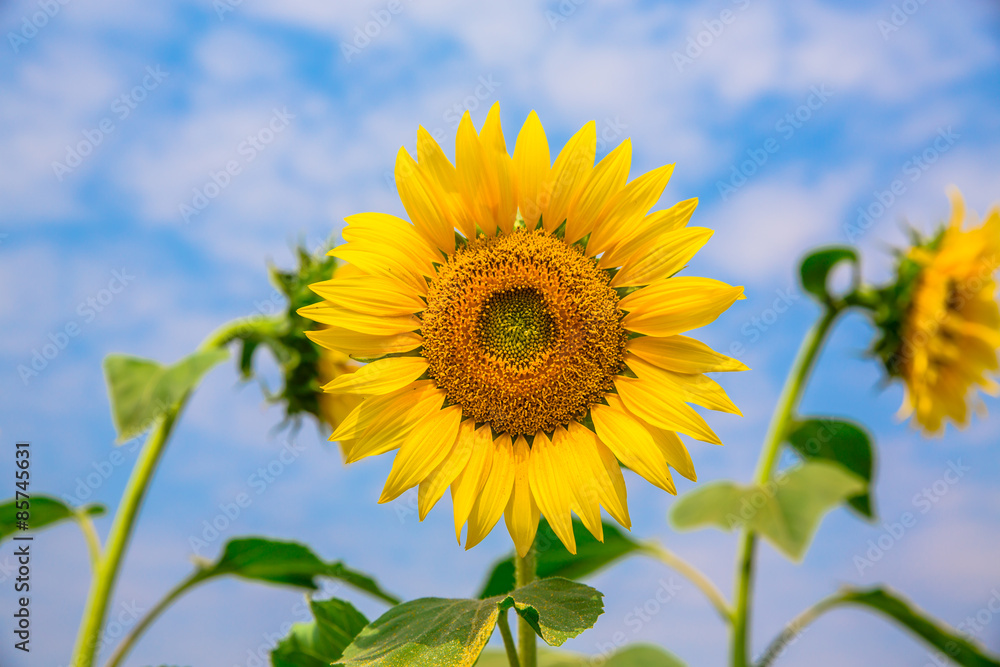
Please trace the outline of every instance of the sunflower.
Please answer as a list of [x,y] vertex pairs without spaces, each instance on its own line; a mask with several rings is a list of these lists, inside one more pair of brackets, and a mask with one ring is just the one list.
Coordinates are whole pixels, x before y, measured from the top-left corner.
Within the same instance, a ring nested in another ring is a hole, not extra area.
[[739,410],[706,372],[745,370],[746,366],[681,333],[709,324],[743,294],[743,289],[705,278],[674,277],[711,236],[711,230],[687,227],[696,199],[647,215],[668,182],[673,166],[661,167],[627,183],[631,153],[628,139],[595,166],[596,124],[588,123],[570,139],[553,164],[543,127],[534,111],[529,114],[510,157],[501,129],[498,105],[494,105],[478,134],[466,112],[457,130],[455,167],[425,129],[418,128],[417,161],[401,148],[396,159],[395,181],[410,222],[378,212],[347,217],[343,244],[330,252],[358,271],[310,286],[324,301],[302,308],[299,313],[327,326],[308,335],[319,345],[370,363],[326,385],[326,392],[362,395],[366,400],[344,419],[331,438],[342,442],[348,462],[398,449],[379,502],[389,502],[416,485],[421,520],[450,487],[457,538],[467,522],[466,549],[482,541],[503,515],[518,552],[523,556],[532,544],[542,514],[567,548],[575,553],[572,511],[599,540],[603,538],[600,507],[628,529],[630,523],[621,463],[670,494],[676,492],[669,468],[694,481],[694,465],[677,433],[720,445],[719,438],[689,403],[739,415]]
[[963,229],[967,216],[962,194],[955,187],[948,191],[952,204],[951,221],[933,240],[913,246],[901,264],[901,281],[911,281],[909,304],[902,319],[901,335],[894,359],[895,370],[905,383],[905,395],[901,413],[904,418],[912,415],[917,424],[927,433],[940,433],[947,418],[961,426],[967,425],[970,407],[983,409],[975,388],[995,395],[999,386],[987,376],[998,370],[997,350],[1000,346],[1000,310],[996,301],[997,287],[994,274],[1000,265],[1000,208],[995,207],[979,227]]

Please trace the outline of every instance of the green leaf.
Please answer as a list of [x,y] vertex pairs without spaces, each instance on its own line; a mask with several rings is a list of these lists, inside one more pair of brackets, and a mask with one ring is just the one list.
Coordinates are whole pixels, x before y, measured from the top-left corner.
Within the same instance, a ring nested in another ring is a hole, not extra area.
[[189,391],[195,387],[207,371],[228,357],[228,352],[221,349],[211,349],[196,352],[173,365],[168,367],[151,360],[125,355],[108,355],[103,362],[109,391],[113,420],[118,434],[117,443],[122,443],[142,433],[169,410],[177,405]]
[[[538,651],[538,667],[588,667],[599,664],[605,667],[686,667],[682,660],[659,647],[647,644],[632,644],[625,647],[603,660],[603,656],[587,656],[561,651]],[[484,651],[475,667],[508,667],[509,664],[505,653],[501,651],[490,650]]]
[[955,630],[944,625],[894,592],[880,587],[864,590],[848,589],[840,594],[840,604],[851,604],[860,605],[891,618],[942,652],[953,662],[964,667],[1000,667],[1000,661],[969,641]]
[[827,284],[829,274],[836,265],[843,261],[850,261],[857,266],[858,258],[856,251],[850,247],[837,246],[820,249],[805,257],[800,266],[801,281],[804,289],[826,304],[833,301],[828,291]]
[[381,589],[372,578],[362,573],[352,570],[340,562],[325,562],[303,544],[252,537],[233,539],[225,545],[223,553],[216,562],[202,567],[200,575],[201,580],[219,576],[232,575],[246,579],[299,587],[311,590],[317,590],[316,577],[336,578],[391,604],[397,604],[399,600]]
[[691,529],[713,524],[728,531],[744,525],[761,535],[786,556],[795,561],[801,560],[823,516],[832,508],[848,498],[858,495],[866,486],[864,480],[835,463],[815,459],[778,473],[765,485],[741,485],[728,481],[706,484],[680,497],[672,506],[671,519],[677,529]]
[[[32,495],[29,500],[29,508],[28,531],[31,533],[69,519],[74,519],[80,513],[94,517],[103,516],[106,512],[106,507],[95,504],[86,505],[75,509],[52,496]],[[16,499],[10,499],[0,504],[0,542],[22,531],[17,528],[16,514],[20,511],[16,506]]]
[[367,624],[367,619],[348,602],[337,599],[330,599],[322,601],[310,600],[310,605],[315,620],[307,623],[297,623],[293,625],[287,637],[280,642],[271,653],[272,667],[327,667],[342,656],[344,650]]
[[507,595],[498,595],[484,600],[424,598],[407,602],[392,608],[365,628],[345,650],[343,660],[338,664],[344,667],[403,667],[411,665],[444,665],[463,667],[474,665],[493,631],[499,614],[512,607],[548,644],[557,646],[592,626],[603,610],[602,594],[586,585],[559,578],[550,578],[536,581]]
[[859,425],[845,420],[826,418],[812,418],[794,423],[787,436],[788,443],[802,456],[808,460],[826,460],[836,462],[865,481],[864,492],[847,499],[848,504],[860,514],[870,519],[874,518],[871,496],[871,485],[874,467],[874,455],[871,438],[865,429]]
[[[578,519],[573,519],[573,528],[577,544],[577,555],[568,552],[544,518],[540,521],[536,538],[537,578],[564,577],[570,579],[580,579],[601,569],[622,558],[642,549],[642,545],[610,523],[603,523],[604,543],[597,541]],[[509,557],[496,563],[478,597],[482,599],[507,593],[515,588],[514,558],[512,553]]]

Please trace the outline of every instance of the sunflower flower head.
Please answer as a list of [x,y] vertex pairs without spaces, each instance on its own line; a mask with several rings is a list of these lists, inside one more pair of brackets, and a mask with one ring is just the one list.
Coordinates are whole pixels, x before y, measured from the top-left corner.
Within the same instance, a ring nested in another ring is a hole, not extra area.
[[593,121],[574,135],[552,163],[544,130],[534,111],[528,116],[509,155],[495,104],[478,133],[466,112],[458,127],[454,166],[424,128],[418,129],[416,161],[402,148],[398,154],[394,178],[409,221],[376,212],[349,216],[343,234],[346,243],[330,251],[354,270],[310,286],[323,300],[298,311],[326,327],[307,334],[320,346],[369,363],[325,386],[328,393],[360,396],[365,400],[343,420],[331,438],[341,441],[348,462],[396,450],[380,502],[387,502],[416,486],[421,520],[450,487],[457,538],[467,523],[466,549],[480,542],[503,516],[519,554],[528,552],[543,514],[567,548],[575,553],[572,512],[601,540],[601,507],[625,527],[630,526],[622,464],[669,493],[676,493],[670,469],[695,480],[693,462],[677,433],[720,445],[719,438],[690,404],[740,414],[721,387],[704,373],[743,370],[745,366],[682,334],[712,322],[743,294],[743,289],[705,278],[675,276],[711,236],[710,230],[687,226],[697,200],[650,213],[670,178],[670,165],[628,181],[632,144],[627,140],[595,165],[596,135]]
[[951,220],[929,239],[915,238],[911,247],[899,256],[895,282],[879,291],[879,305],[875,313],[875,321],[882,333],[873,350],[882,360],[890,376],[900,378],[906,388],[900,415],[912,418],[926,434],[939,434],[949,419],[962,428],[968,423],[970,409],[984,409],[976,389],[996,395],[998,386],[989,376],[998,370],[997,350],[1000,346],[1000,308],[997,303],[997,286],[994,275],[1000,266],[1000,208],[994,207],[982,223],[968,222],[964,201],[957,188],[950,188]]

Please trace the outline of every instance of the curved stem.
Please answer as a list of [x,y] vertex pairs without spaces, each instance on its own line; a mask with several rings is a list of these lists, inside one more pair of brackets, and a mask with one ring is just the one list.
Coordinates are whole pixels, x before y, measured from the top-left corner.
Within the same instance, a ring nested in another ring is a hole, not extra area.
[[173,602],[186,592],[200,583],[206,578],[203,571],[198,570],[176,586],[150,610],[144,616],[132,629],[118,646],[108,661],[108,667],[119,667],[131,650],[147,629]]
[[[71,661],[72,667],[93,667],[111,596],[144,498],[177,420],[190,395],[188,391],[177,404],[166,411],[148,438],[132,471],[116,513],[103,555],[98,559]],[[253,328],[274,326],[277,318],[261,318],[252,322],[245,319],[232,322],[217,329],[199,346],[200,350],[221,348],[233,340],[246,335]]]
[[782,631],[768,646],[755,667],[766,667],[771,664],[800,632],[822,614],[838,604],[844,601],[842,594],[835,594],[821,600],[802,612],[788,623]]
[[733,619],[733,609],[722,593],[708,577],[693,565],[676,554],[657,543],[651,543],[645,548],[645,552],[681,574],[697,587],[707,598],[722,618],[726,621],[731,623]]
[[128,482],[120,505],[116,513],[104,554],[99,561],[88,597],[71,664],[75,667],[92,667],[94,662],[112,591],[142,503],[149,485],[183,405],[186,401],[186,395],[179,405],[167,411],[147,440]]
[[101,543],[92,520],[86,512],[78,510],[75,515],[75,519],[79,526],[84,536],[87,546],[92,568],[92,573],[96,572],[101,556]]
[[[754,483],[763,484],[768,481],[777,463],[782,443],[796,412],[796,408],[818,355],[834,322],[844,309],[844,304],[837,302],[828,305],[822,317],[804,338],[781,393],[766,434],[763,447],[754,476]],[[752,582],[755,566],[755,553],[756,539],[752,530],[744,528],[741,535],[738,557],[731,663],[732,667],[748,667],[750,655],[749,637]]]
[[[534,630],[528,622],[519,616],[518,621],[518,635],[520,651],[520,667],[537,667],[537,656],[536,635]],[[520,588],[534,581],[536,576],[536,553],[534,543],[524,558],[516,556],[515,563],[516,587]]]
[[[512,634],[508,623],[507,610],[504,610],[498,615],[497,624],[500,630],[508,660],[510,667],[520,667],[520,663]],[[115,667],[114,665],[109,667]]]

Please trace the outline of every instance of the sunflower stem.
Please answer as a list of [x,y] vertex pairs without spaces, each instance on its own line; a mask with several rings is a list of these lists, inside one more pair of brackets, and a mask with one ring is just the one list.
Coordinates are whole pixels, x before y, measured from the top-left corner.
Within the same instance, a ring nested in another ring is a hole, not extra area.
[[[71,665],[75,667],[93,667],[109,605],[130,540],[144,499],[177,421],[185,406],[190,395],[190,391],[164,413],[147,439],[129,479],[114,518],[104,551],[97,560],[80,627],[75,643]],[[274,324],[275,318],[262,318],[254,321],[244,319],[236,320],[217,329],[199,346],[200,350],[219,348],[259,327],[268,327]]]
[[[520,653],[520,667],[537,667],[537,658],[536,635],[534,630],[526,620],[518,616],[518,634]],[[524,557],[516,556],[515,564],[516,587],[520,588],[535,581],[537,561],[534,542]]]
[[[795,414],[797,406],[820,351],[833,324],[846,307],[842,302],[834,302],[827,305],[822,317],[804,338],[781,393],[770,423],[755,473],[754,483],[763,484],[769,480],[778,460],[782,444]],[[743,527],[740,540],[736,576],[731,659],[731,667],[748,667],[750,663],[750,611],[752,599],[752,585],[755,568],[756,535],[753,530]]]
[[84,510],[78,509],[75,511],[74,518],[82,532],[86,542],[91,562],[92,573],[97,571],[96,570],[101,557],[101,543],[93,522],[90,516]]
[[146,630],[169,606],[186,592],[206,579],[204,571],[200,569],[185,579],[168,592],[136,625],[118,646],[108,661],[107,667],[119,667]]
[[673,552],[656,542],[652,542],[644,548],[645,553],[674,570],[686,578],[702,592],[720,615],[728,624],[733,622],[733,609],[722,593],[708,577],[696,567]]
[[75,667],[93,667],[109,603],[138,514],[152,478],[186,398],[166,413],[148,439],[129,479],[120,505],[116,513],[104,554],[99,559],[86,604],[71,663]]
[[520,667],[520,662],[518,656],[517,650],[508,621],[508,612],[505,610],[498,615],[497,623],[503,642],[510,667]]

